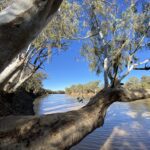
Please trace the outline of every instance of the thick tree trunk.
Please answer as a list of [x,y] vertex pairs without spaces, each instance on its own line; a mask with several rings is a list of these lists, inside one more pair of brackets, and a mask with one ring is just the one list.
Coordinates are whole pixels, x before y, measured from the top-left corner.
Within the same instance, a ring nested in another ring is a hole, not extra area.
[[16,59],[12,61],[12,63],[7,66],[0,74],[0,89],[1,91],[13,75],[17,73],[17,71],[21,69],[23,65],[24,61],[24,57],[23,59],[20,59],[19,57],[17,58]]
[[34,73],[35,72],[31,73],[20,79],[19,80],[10,90],[9,92],[13,93],[13,92],[17,91],[18,88],[31,77]]
[[107,109],[112,103],[116,101],[127,102],[144,98],[150,97],[150,91],[138,91],[130,92],[120,88],[118,89],[112,89],[110,88],[106,90],[103,90],[93,97],[88,104],[84,107],[78,110],[65,113],[60,113],[48,115],[40,117],[33,116],[27,117],[18,117],[12,116],[0,119],[0,148],[4,150],[6,149],[19,150],[44,150],[42,149],[49,150],[64,150],[69,148],[77,143],[82,139],[88,134],[98,127],[103,125]]
[[105,58],[104,63],[104,87],[107,88],[108,88],[109,84],[108,77],[108,58]]
[[0,12],[0,73],[9,65],[13,58],[15,58],[24,48],[25,50],[28,46],[37,36],[50,20],[55,12],[56,12],[60,5],[63,0],[14,0],[14,2],[8,7]]
[[29,58],[30,54],[31,43],[26,50],[21,52],[18,56],[14,59],[13,60],[0,74],[0,90],[5,91],[6,91],[8,87],[12,85],[14,80],[18,77],[16,76],[19,76],[19,74],[28,61],[28,56]]
[[8,80],[7,85],[6,83],[2,90],[3,91],[8,92],[8,94],[13,84],[15,84],[19,75],[21,72],[21,70],[19,70]]

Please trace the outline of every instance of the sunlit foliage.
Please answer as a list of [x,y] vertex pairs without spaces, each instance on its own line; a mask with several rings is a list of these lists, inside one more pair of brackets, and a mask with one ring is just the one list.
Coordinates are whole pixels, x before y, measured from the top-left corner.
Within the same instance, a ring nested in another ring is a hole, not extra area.
[[99,81],[94,81],[90,82],[86,84],[81,84],[73,85],[70,87],[65,89],[66,93],[68,94],[72,94],[76,93],[80,95],[81,94],[95,93],[99,91],[100,89],[99,85]]
[[35,74],[28,80],[22,85],[22,89],[23,88],[28,92],[37,93],[41,91],[43,87],[42,80],[43,82],[44,78],[45,80],[47,75],[41,72],[38,72]]
[[126,82],[125,87],[129,89],[150,89],[150,76],[142,76],[141,79],[136,78],[138,77],[134,77],[128,78],[130,79]]
[[[87,31],[87,35],[91,35],[89,39],[85,40],[82,49],[81,54],[88,60],[90,68],[98,74],[102,72],[106,71],[107,75],[111,82],[110,84],[114,84],[115,81],[118,80],[120,81],[129,74],[129,72],[135,68],[139,65],[142,65],[141,60],[137,55],[139,52],[144,51],[149,54],[149,50],[150,42],[149,44],[150,34],[150,3],[145,0],[144,1],[140,0],[136,2],[134,1],[127,1],[113,0],[111,1],[87,0],[83,2],[84,15],[84,19],[85,31]],[[104,68],[104,64],[106,57],[108,62],[106,70]],[[146,61],[149,62],[149,60]]]

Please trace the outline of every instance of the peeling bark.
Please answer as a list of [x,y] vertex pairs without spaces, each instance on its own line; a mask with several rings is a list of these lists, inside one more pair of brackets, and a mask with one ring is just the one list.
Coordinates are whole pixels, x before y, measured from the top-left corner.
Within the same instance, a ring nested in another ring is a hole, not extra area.
[[26,49],[30,43],[34,40],[41,31],[47,24],[50,20],[59,7],[61,3],[64,0],[14,0],[14,2],[8,7],[0,12],[0,73],[9,65],[13,58],[14,58],[24,49]]
[[63,150],[68,149],[72,146],[76,144],[81,140],[87,135],[95,129],[103,125],[107,109],[112,103],[117,101],[124,102],[128,102],[136,100],[150,97],[150,91],[138,91],[130,92],[121,88],[113,89],[109,88],[108,90],[103,90],[94,96],[87,105],[80,109],[76,111],[72,111],[65,113],[60,113],[52,114],[40,117],[34,116],[27,117],[19,116],[21,117],[12,116],[0,119],[0,148],[4,150],[6,149],[19,150],[25,150],[23,149],[30,150],[40,150],[44,149],[49,150]]

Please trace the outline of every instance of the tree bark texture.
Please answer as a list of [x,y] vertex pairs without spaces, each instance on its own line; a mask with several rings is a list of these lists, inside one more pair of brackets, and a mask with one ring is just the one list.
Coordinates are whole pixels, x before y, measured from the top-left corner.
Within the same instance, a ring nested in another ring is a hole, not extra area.
[[63,0],[14,0],[14,2],[9,6],[5,9],[0,12],[0,73],[9,65],[13,58],[14,58],[24,49],[26,49],[30,43],[34,40],[51,19],[54,14],[58,9],[60,5]]
[[87,105],[82,108],[78,110],[64,113],[57,113],[39,117],[35,116],[26,117],[24,116],[11,116],[4,118],[0,118],[0,149],[7,150],[5,149],[18,150],[65,150],[76,144],[95,129],[103,125],[107,109],[112,103],[117,101],[124,102],[128,102],[132,101],[146,98],[150,97],[150,91],[145,90],[133,91],[133,92],[122,89],[124,88],[119,88],[113,89],[109,88],[101,91],[93,97],[92,97]]

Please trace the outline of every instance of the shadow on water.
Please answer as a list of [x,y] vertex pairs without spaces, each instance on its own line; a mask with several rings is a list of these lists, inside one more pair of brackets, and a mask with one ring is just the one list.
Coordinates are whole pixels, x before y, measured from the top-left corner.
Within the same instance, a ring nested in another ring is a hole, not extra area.
[[[126,150],[150,150],[150,99],[146,99],[148,100],[143,100],[130,103],[114,103],[108,110],[106,117],[104,126],[101,128],[96,129],[96,130],[83,139],[80,143],[70,149],[73,150]],[[73,109],[77,109],[85,105],[88,102],[84,102],[83,104],[78,102],[77,100],[65,95],[50,95],[50,96],[40,99],[36,105],[38,106],[37,113],[39,115],[61,112],[69,111]]]

